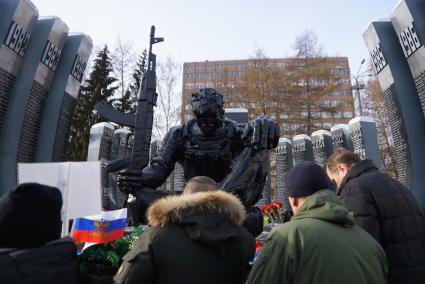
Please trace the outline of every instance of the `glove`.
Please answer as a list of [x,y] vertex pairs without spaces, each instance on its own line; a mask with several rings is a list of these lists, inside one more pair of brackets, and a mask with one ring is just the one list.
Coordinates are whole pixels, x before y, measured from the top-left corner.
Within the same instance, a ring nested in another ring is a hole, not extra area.
[[263,215],[258,207],[249,207],[245,210],[247,210],[247,216],[245,221],[243,225],[254,237],[256,237],[261,234],[262,230],[263,232],[264,219]]
[[292,210],[285,210],[281,215],[282,219],[284,223],[290,221],[293,215],[293,214]]
[[280,131],[279,127],[269,116],[265,115],[260,115],[262,116],[257,117],[253,123],[253,129],[254,127],[251,143],[257,151],[265,150],[265,149],[269,150],[277,147],[279,141]]
[[116,182],[117,180],[117,186],[120,190],[121,191],[127,194],[131,194],[134,195],[135,191],[140,188],[142,187],[142,176],[141,172],[137,170],[125,169],[126,170],[121,170],[117,175]]

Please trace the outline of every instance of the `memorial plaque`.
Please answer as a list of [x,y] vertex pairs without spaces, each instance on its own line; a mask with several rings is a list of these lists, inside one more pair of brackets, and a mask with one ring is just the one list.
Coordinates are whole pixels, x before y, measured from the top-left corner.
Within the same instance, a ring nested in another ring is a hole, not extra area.
[[413,3],[415,1],[401,1],[394,11],[391,21],[387,20],[372,22],[363,36],[370,51],[379,42],[388,65],[377,75],[384,95],[385,106],[389,113],[390,123],[396,154],[396,166],[401,182],[410,187],[424,210],[425,208],[425,181],[423,177],[425,173],[425,147],[425,120],[418,92],[417,84],[411,74],[421,74],[418,68],[423,62],[420,55],[423,49],[420,39],[419,28],[420,22],[412,21],[413,17],[409,18],[405,8],[407,2]]
[[174,169],[172,173],[171,182],[171,191],[180,192],[182,192],[184,189],[186,183],[184,177],[184,170],[181,164],[177,162],[176,163]]
[[[132,132],[127,129],[122,128],[114,131],[113,135],[111,153],[110,159],[113,160],[121,158],[131,154],[132,149],[129,147],[128,142]],[[117,175],[116,172],[110,172],[109,175],[109,188],[110,196],[109,194],[110,202],[110,210],[113,210],[122,208],[126,197],[126,194],[117,189],[116,184],[116,179]]]
[[333,145],[333,147],[335,150],[340,148],[344,148],[348,150],[353,151],[353,147],[352,143],[351,136],[349,129],[349,126],[345,124],[340,124],[333,126],[331,129],[331,133]]
[[313,132],[311,137],[312,139],[314,156],[315,162],[321,166],[323,168],[325,168],[328,158],[332,155],[333,151],[333,144],[332,137],[330,132],[326,130],[320,130]]
[[[1,135],[6,114],[17,75],[30,40],[32,31],[38,17],[38,11],[34,5],[28,0],[10,0],[8,1],[0,1],[0,37],[1,41],[0,50],[0,135]],[[0,187],[0,194],[2,192]]]
[[[41,126],[41,122],[48,98],[49,91],[59,60],[66,38],[68,31],[68,26],[58,18],[53,18],[49,17],[39,20],[40,25],[37,25],[34,32],[34,40],[36,40],[36,32],[38,31],[46,33],[48,30],[48,35],[42,55],[36,71],[33,84],[27,101],[24,118],[21,131],[18,149],[17,162],[34,162],[37,149],[37,145]],[[33,42],[31,40],[30,46]]]
[[303,161],[314,161],[314,157],[313,146],[311,138],[307,135],[303,134],[299,135],[297,135],[293,137],[292,149],[293,153],[293,157],[294,165],[296,165],[302,162]]
[[286,178],[287,174],[293,165],[292,152],[292,144],[290,139],[286,138],[280,138],[279,143],[275,151],[276,163],[277,182],[277,186],[276,199],[282,202],[284,211],[291,211],[291,207],[289,203],[288,196],[285,185],[286,185]]
[[0,189],[13,188],[16,184],[16,167],[12,166],[19,162],[34,162],[41,122],[48,93],[62,48],[64,44],[68,30],[68,28],[64,22],[56,17],[45,17],[38,20],[35,25],[31,35],[31,39],[25,51],[24,57],[9,102],[3,127],[3,134],[0,140],[0,171],[3,177],[0,182]]
[[411,72],[414,79],[423,114],[425,115],[425,91],[424,87],[425,81],[425,4],[424,0],[405,0],[399,2],[391,15],[391,20],[403,51],[404,56],[407,60]]
[[380,167],[379,150],[377,137],[376,124],[372,118],[368,117],[357,117],[349,121],[349,126],[351,134],[351,138],[353,142],[353,148],[355,153],[358,154],[361,159],[369,159],[373,161],[375,165],[379,168]]
[[89,146],[88,149],[87,161],[101,161],[101,173],[102,195],[102,208],[109,210],[116,209],[116,205],[113,201],[115,200],[116,190],[110,187],[110,177],[107,171],[107,165],[111,158],[112,143],[113,143],[114,128],[112,124],[103,122],[102,123],[98,123],[92,126],[90,130]]
[[67,38],[54,76],[46,102],[46,106],[43,114],[37,146],[35,161],[40,162],[48,162],[52,161],[57,162],[65,160],[69,138],[70,127],[77,101],[78,94],[83,74],[93,46],[91,39],[87,36],[83,34],[70,34]]
[[114,128],[112,124],[104,122],[95,124],[91,127],[90,131],[89,146],[88,150],[87,161],[95,161],[104,160],[111,161],[111,152],[113,140],[114,132]]
[[384,98],[384,102],[387,112],[392,135],[393,140],[395,148],[396,162],[396,167],[398,175],[398,180],[404,184],[405,186],[410,187],[411,171],[410,167],[411,161],[410,153],[408,150],[406,129],[405,129],[403,121],[403,115],[399,107],[400,104],[396,95],[396,89],[394,85],[393,85],[383,93]]
[[131,154],[132,149],[129,146],[129,137],[133,134],[130,130],[122,128],[115,130],[113,136],[113,142],[111,156],[111,160],[119,159]]
[[158,138],[153,138],[151,142],[150,157],[150,162],[155,157],[161,152],[162,152],[162,144],[163,140]]

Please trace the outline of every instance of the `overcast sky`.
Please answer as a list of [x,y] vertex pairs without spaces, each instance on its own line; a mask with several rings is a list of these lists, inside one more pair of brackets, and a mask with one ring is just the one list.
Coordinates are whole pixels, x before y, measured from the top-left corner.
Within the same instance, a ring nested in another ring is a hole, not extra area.
[[285,57],[294,53],[292,48],[296,35],[308,29],[314,30],[321,44],[328,55],[348,56],[353,74],[358,69],[360,61],[369,56],[362,37],[368,24],[375,19],[388,17],[399,0],[209,0],[79,0],[32,0],[38,8],[41,16],[54,15],[61,17],[68,25],[71,31],[89,34],[97,47],[107,44],[112,47],[118,36],[125,40],[132,41],[134,48],[141,50],[147,46],[150,26],[155,25],[158,36],[165,37],[165,42],[154,46],[159,58],[170,56],[181,63],[193,61],[239,59],[249,58],[257,47],[263,48],[269,57]]

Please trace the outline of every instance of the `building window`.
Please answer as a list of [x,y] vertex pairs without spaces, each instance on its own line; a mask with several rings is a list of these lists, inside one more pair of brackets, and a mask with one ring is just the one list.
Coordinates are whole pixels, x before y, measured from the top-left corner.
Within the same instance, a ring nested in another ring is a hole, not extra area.
[[291,124],[291,130],[298,130],[300,128],[300,124]]
[[353,113],[351,112],[344,112],[343,115],[345,118],[349,118],[353,117]]
[[190,83],[188,83],[185,85],[185,89],[193,89],[194,88],[194,84]]
[[332,123],[331,123],[325,122],[327,123],[323,123],[323,127],[327,129],[330,129],[332,127]]
[[196,87],[197,89],[201,89],[204,88],[204,84],[202,83],[196,83]]
[[331,114],[328,112],[322,112],[322,118],[327,118],[331,117]]
[[338,100],[331,100],[331,106],[334,107],[338,107],[340,105],[340,101]]

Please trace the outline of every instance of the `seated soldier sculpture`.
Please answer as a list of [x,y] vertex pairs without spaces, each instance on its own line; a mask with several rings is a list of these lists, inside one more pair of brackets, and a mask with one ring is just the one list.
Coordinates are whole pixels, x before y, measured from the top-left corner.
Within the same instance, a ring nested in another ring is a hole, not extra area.
[[268,150],[276,148],[279,138],[279,127],[271,118],[262,114],[251,123],[239,124],[224,117],[224,107],[223,96],[209,87],[192,94],[191,108],[195,117],[183,125],[170,128],[163,141],[163,150],[152,160],[151,164],[143,169],[142,174],[128,170],[122,170],[118,176],[118,184],[120,189],[136,196],[136,202],[133,211],[137,212],[136,223],[142,222],[147,208],[154,200],[165,193],[157,189],[167,178],[173,170],[176,162],[180,163],[184,170],[184,177],[186,181],[196,176],[207,176],[215,180],[221,189],[236,194],[241,200],[248,212],[247,227],[254,235],[260,233],[262,228],[261,215],[258,209],[253,207],[260,199],[267,177]]

